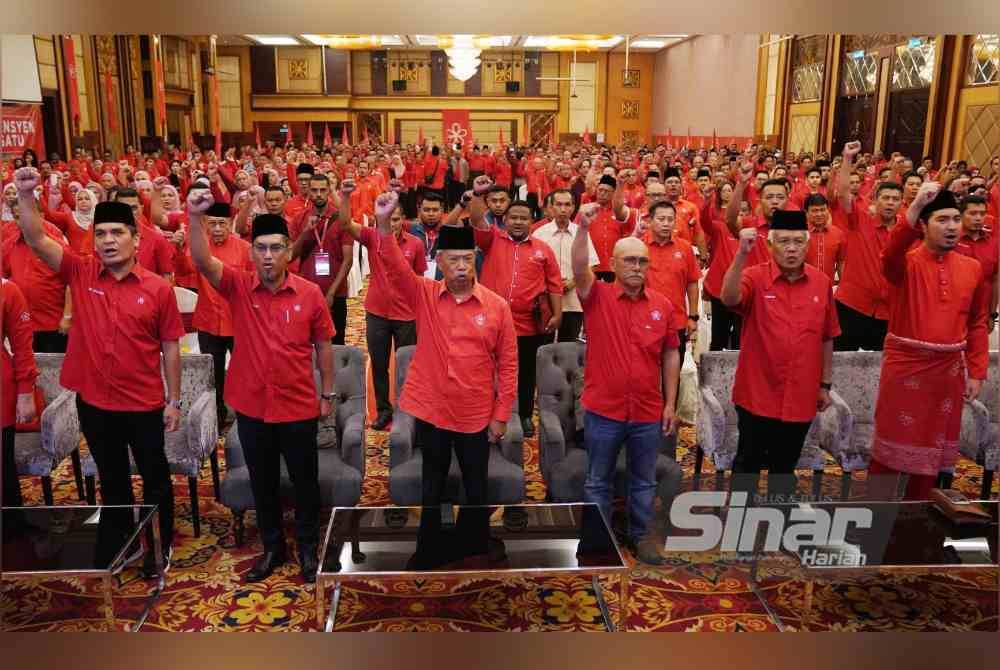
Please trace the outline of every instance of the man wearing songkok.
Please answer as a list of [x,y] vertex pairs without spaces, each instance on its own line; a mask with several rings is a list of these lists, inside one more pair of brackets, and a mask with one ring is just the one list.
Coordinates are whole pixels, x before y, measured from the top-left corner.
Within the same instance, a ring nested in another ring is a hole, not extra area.
[[[437,262],[444,279],[436,281],[415,274],[403,255],[389,221],[398,204],[397,193],[381,193],[375,204],[379,235],[378,250],[390,287],[413,307],[419,337],[398,406],[416,418],[417,441],[422,451],[422,492],[421,539],[411,565],[422,568],[437,562],[434,540],[441,528],[440,509],[453,449],[460,465],[467,504],[484,505],[489,502],[487,495],[489,445],[503,438],[511,413],[517,380],[517,345],[513,318],[507,302],[475,281],[475,241],[472,227],[442,227],[437,242]],[[475,529],[469,537],[469,551],[480,555],[488,549],[488,520],[467,514],[468,528]]]
[[[138,232],[131,205],[120,202],[103,202],[96,205],[93,221],[95,253],[91,256],[77,256],[45,233],[33,193],[41,178],[33,168],[22,168],[15,173],[20,209],[19,227],[27,244],[70,288],[75,317],[60,378],[62,386],[76,392],[81,429],[98,469],[103,504],[112,506],[133,504],[129,449],[143,480],[144,504],[158,506],[163,557],[168,563],[174,527],[174,497],[164,445],[165,433],[180,428],[180,338],[185,332],[170,283],[139,265],[137,257]],[[134,523],[131,512],[117,515],[111,525],[123,541],[132,534]],[[156,558],[150,550],[146,557],[145,573],[150,577],[156,576]],[[161,353],[168,394],[165,400],[161,369]]]
[[732,396],[738,419],[739,439],[733,469],[733,489],[756,495],[761,468],[768,470],[768,497],[776,501],[794,494],[797,483],[794,472],[807,432],[816,413],[829,407],[833,341],[839,330],[830,277],[805,262],[809,236],[804,212],[779,210],[773,213],[768,234],[771,261],[747,267],[747,260],[756,244],[757,226],[740,231],[740,246],[723,281],[721,300],[742,316],[741,345]]
[[656,489],[656,464],[663,440],[678,428],[675,408],[680,366],[677,335],[669,299],[645,285],[650,259],[645,243],[634,237],[626,237],[616,242],[610,264],[615,275],[615,283],[596,281],[590,263],[588,232],[600,212],[600,204],[582,206],[572,250],[574,278],[582,306],[587,337],[584,386],[581,402],[585,409],[584,440],[588,457],[588,467],[584,487],[584,500],[598,505],[610,525],[613,484],[618,456],[623,444],[626,450],[627,484],[627,545],[644,563],[663,564],[650,525],[653,514]]
[[788,200],[788,190],[787,181],[783,179],[771,179],[764,182],[759,189],[759,213],[744,217],[740,217],[740,205],[746,198],[750,178],[753,173],[753,163],[748,161],[741,166],[736,188],[726,209],[725,222],[732,235],[738,239],[741,235],[741,230],[752,229],[758,231],[754,238],[754,245],[750,250],[746,261],[747,267],[771,261],[771,254],[767,242],[768,234],[774,214],[784,209]]
[[588,237],[596,250],[599,261],[595,274],[598,279],[609,283],[614,281],[615,276],[610,264],[616,243],[622,238],[630,235],[635,228],[637,215],[630,216],[616,179],[609,175],[603,175],[596,188],[596,203],[600,207],[588,232]]
[[[909,474],[905,495],[906,499],[927,500],[940,472],[955,465],[958,454],[963,400],[975,400],[987,375],[988,355],[987,321],[991,287],[982,278],[983,271],[980,262],[954,251],[961,233],[961,214],[956,197],[934,181],[922,185],[906,214],[906,221],[894,228],[882,256],[882,269],[890,287],[889,333],[886,337],[875,417],[870,476],[875,478],[875,493],[892,492],[899,473]],[[923,244],[911,250],[911,245],[923,234]]]
[[[191,256],[200,273],[229,303],[232,314],[234,349],[227,379],[225,400],[236,412],[239,439],[248,468],[264,553],[246,575],[247,582],[266,580],[286,559],[280,491],[280,463],[282,456],[294,488],[296,537],[301,574],[306,583],[314,582],[318,566],[319,494],[317,437],[318,417],[330,415],[334,398],[333,325],[321,291],[314,283],[286,271],[291,256],[287,224],[282,216],[259,214],[252,223],[251,257],[256,271],[247,271],[226,264],[212,254],[201,219],[213,204],[212,196],[202,189],[188,194]],[[321,395],[317,397],[313,373],[313,350],[321,379]]]

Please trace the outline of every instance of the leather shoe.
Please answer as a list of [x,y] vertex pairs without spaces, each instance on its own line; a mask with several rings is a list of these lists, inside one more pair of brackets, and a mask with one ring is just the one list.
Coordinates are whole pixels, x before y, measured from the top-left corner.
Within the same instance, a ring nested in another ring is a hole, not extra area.
[[522,418],[521,421],[523,435],[525,438],[529,438],[534,437],[535,433],[535,428],[530,418]]
[[266,550],[265,552],[248,572],[245,578],[247,582],[259,582],[266,579],[279,567],[285,563],[286,559],[284,551],[278,551]]
[[392,421],[392,416],[391,412],[382,412],[377,415],[376,420],[370,426],[372,430],[381,431],[386,429]]
[[310,584],[315,583],[318,570],[317,546],[305,546],[300,548],[299,553],[299,561],[301,574],[305,583]]

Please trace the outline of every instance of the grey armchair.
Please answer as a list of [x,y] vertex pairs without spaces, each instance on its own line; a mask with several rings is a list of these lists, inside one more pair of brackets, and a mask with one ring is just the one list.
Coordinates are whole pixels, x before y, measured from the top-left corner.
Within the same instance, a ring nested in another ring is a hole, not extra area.
[[[416,439],[416,419],[398,407],[394,408],[392,428],[390,435],[390,465],[389,482],[390,496],[394,504],[401,506],[419,506],[422,502],[422,453]],[[488,495],[490,504],[505,505],[520,504],[524,500],[525,488],[523,457],[523,433],[516,407],[507,425],[507,431],[499,446],[491,444],[488,465]],[[445,490],[445,497],[459,503],[465,500],[457,459],[452,459]],[[397,396],[401,394],[415,346],[401,347],[395,354]]]
[[55,505],[51,474],[69,456],[72,460],[78,496],[84,500],[85,493],[79,447],[80,443],[80,429],[74,393],[63,388],[59,380],[64,354],[37,353],[34,360],[40,373],[36,383],[45,396],[46,406],[41,415],[40,432],[17,433],[14,440],[16,469],[19,476],[37,476],[41,478],[44,503],[49,506]]
[[[573,388],[573,379],[584,366],[586,344],[577,342],[548,344],[539,348],[537,356],[537,378],[540,419],[539,432],[540,456],[540,468],[547,487],[547,497],[553,502],[577,502],[583,500],[585,479],[588,468],[588,455],[584,444],[577,443],[575,395]],[[676,437],[663,440],[656,462],[656,477],[658,492],[664,511],[668,509],[673,498],[680,490],[683,472],[676,460]],[[620,454],[616,465],[614,495],[625,495],[627,479],[626,457],[624,448]]]
[[[330,417],[320,422],[320,434],[332,427],[337,435],[337,447],[320,449],[318,454],[321,507],[352,507],[360,501],[365,471],[365,423],[366,401],[365,353],[357,347],[334,345],[335,389],[338,397],[334,411]],[[255,507],[247,468],[240,443],[235,421],[225,439],[226,474],[222,483],[221,502],[233,512],[236,545],[243,545],[245,533],[244,512]],[[281,495],[292,495],[293,487],[283,460],[281,466]],[[320,374],[314,370],[314,377],[318,390],[320,386]]]
[[[990,351],[988,377],[977,399],[964,404],[960,442],[960,453],[984,468],[980,495],[982,500],[988,500],[991,495],[993,476],[1000,465],[1000,368],[1000,352]],[[950,475],[945,482],[950,486]]]
[[[695,481],[697,487],[700,477],[704,455],[709,454],[716,468],[716,488],[721,488],[725,470],[730,470],[736,455],[739,436],[735,408],[731,400],[732,391],[739,351],[718,351],[702,353],[699,368],[699,389],[700,403],[696,429],[698,442],[696,446]],[[813,471],[813,494],[818,495],[822,485],[823,469],[826,459],[823,448],[833,452],[848,451],[842,442],[850,420],[850,408],[836,393],[832,393],[833,405],[814,420],[805,441],[796,469],[808,469]]]

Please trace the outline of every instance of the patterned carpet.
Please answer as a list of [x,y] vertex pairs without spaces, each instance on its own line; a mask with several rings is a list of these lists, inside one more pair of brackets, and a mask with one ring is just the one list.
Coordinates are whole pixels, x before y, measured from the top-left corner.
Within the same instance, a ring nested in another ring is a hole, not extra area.
[[[214,500],[208,467],[200,479],[202,536],[194,539],[186,483],[176,478],[177,536],[167,585],[143,631],[316,631],[314,589],[303,585],[296,564],[288,564],[263,583],[251,584],[241,581],[260,551],[251,513],[245,546],[236,549],[230,512]],[[482,581],[428,580],[383,587],[375,583],[357,582],[346,585],[339,606],[336,631],[603,631],[597,600],[588,580],[579,577]],[[816,584],[811,630],[852,631],[998,631],[997,574],[972,573],[943,576],[900,576]],[[706,556],[676,556],[662,569],[636,568],[632,574],[626,625],[628,631],[777,631],[757,596],[749,589],[747,567]],[[104,623],[103,599],[98,580],[60,579],[41,582],[4,581],[0,605],[4,631],[64,631],[101,630]],[[796,630],[804,599],[804,585],[778,567],[760,571],[764,597],[789,630]],[[368,431],[367,479],[364,485],[362,505],[388,505],[388,434]],[[134,569],[124,571],[114,594],[119,625],[139,614],[151,587]],[[527,495],[531,501],[544,501],[545,489],[539,470],[537,439],[525,440]],[[79,504],[68,462],[54,477],[56,504]],[[977,497],[982,469],[964,460],[958,464],[955,487]],[[364,346],[362,299],[351,300],[347,343]],[[693,471],[693,429],[683,429],[677,455],[689,477]],[[824,494],[839,496],[840,469],[828,463]],[[613,617],[618,615],[617,581],[602,588]],[[41,502],[39,481],[22,481],[29,503]],[[702,487],[711,487],[715,478],[708,461]]]

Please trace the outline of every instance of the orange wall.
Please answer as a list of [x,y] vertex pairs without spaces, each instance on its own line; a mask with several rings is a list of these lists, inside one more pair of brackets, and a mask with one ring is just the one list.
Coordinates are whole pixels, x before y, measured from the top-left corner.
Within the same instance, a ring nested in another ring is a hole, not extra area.
[[[655,55],[647,53],[637,54],[631,53],[629,57],[629,70],[640,70],[639,88],[624,87],[622,73],[625,66],[625,53],[613,53],[608,56],[607,93],[607,108],[605,130],[607,142],[617,144],[621,141],[623,131],[637,131],[639,144],[651,142],[653,82]],[[622,113],[622,103],[625,100],[639,101],[639,119],[624,119]]]

